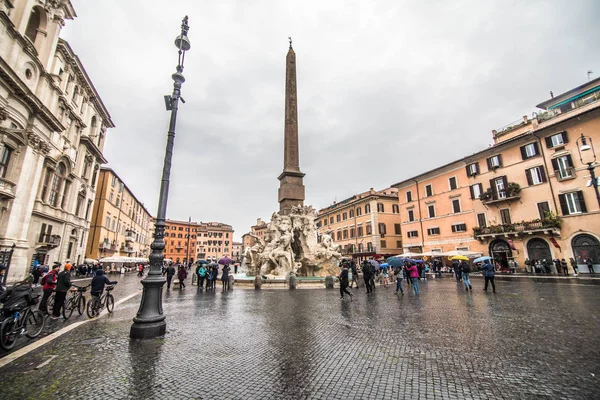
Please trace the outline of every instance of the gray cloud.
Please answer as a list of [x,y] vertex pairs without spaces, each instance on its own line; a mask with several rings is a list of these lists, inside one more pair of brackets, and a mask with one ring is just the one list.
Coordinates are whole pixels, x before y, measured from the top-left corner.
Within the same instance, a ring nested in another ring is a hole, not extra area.
[[596,0],[508,2],[504,1],[387,1],[266,1],[172,2],[117,0],[97,2],[73,0],[79,18],[69,22],[63,33],[81,59],[118,127],[110,131],[104,150],[110,164],[155,214],[169,116],[161,96],[170,93],[177,56],[173,42],[184,14],[190,16],[192,50],[187,54],[182,93],[186,101],[179,112],[168,212],[169,218],[220,221],[233,224],[238,239],[258,217],[268,218],[277,208],[277,177],[282,168],[285,61],[288,35],[293,37],[297,58],[301,168],[306,174],[307,203],[319,208],[371,187],[381,188],[488,146],[492,130],[532,112],[535,104],[547,99],[550,90],[557,94],[584,82],[588,68],[600,73],[600,54],[597,50],[599,4]]

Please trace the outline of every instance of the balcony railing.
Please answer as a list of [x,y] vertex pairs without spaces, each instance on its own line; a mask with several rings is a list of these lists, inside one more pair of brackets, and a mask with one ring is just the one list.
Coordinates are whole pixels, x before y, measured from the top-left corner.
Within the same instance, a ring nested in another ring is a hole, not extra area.
[[125,246],[121,246],[120,251],[121,252],[129,254],[137,252],[136,251],[133,247]]
[[476,238],[481,238],[487,236],[514,236],[522,234],[538,232],[548,232],[560,236],[560,231],[561,221],[559,217],[555,216],[551,216],[542,220],[538,219],[530,221],[524,221],[511,224],[494,225],[486,227],[477,227],[473,228],[474,236]]
[[15,192],[16,184],[10,181],[3,178],[0,178],[0,198],[5,197],[10,198],[14,198],[15,196]]
[[38,243],[49,247],[58,247],[60,244],[61,240],[61,236],[59,235],[41,235],[38,240]]
[[574,167],[569,167],[563,170],[555,170],[554,172],[555,176],[558,181],[563,181],[573,179],[576,177],[576,171]]
[[131,230],[126,230],[125,233],[125,241],[128,242],[134,242],[135,240],[135,231]]
[[499,190],[495,192],[490,188],[485,192],[481,194],[479,198],[484,204],[488,204],[513,200],[520,199],[521,195],[521,189],[518,184],[513,182],[509,182],[506,188]]

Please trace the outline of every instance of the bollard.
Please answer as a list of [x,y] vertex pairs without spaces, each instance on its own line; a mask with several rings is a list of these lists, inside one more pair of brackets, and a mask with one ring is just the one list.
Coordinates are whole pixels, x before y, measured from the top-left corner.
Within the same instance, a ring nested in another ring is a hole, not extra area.
[[297,284],[296,277],[297,276],[293,275],[294,274],[290,275],[288,285],[289,285],[289,289],[296,289]]
[[260,290],[262,285],[262,280],[260,275],[257,275],[255,278],[254,282],[255,290]]
[[228,279],[229,289],[232,289],[234,284],[235,279],[233,275],[228,275]]
[[325,283],[326,289],[333,289],[334,287],[334,280],[332,276],[330,275],[328,275],[325,279]]

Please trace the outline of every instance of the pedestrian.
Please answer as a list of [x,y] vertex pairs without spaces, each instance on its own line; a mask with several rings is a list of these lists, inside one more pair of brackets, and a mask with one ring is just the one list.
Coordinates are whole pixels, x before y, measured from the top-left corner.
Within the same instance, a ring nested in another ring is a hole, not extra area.
[[34,287],[36,287],[37,288],[39,280],[42,274],[41,264],[40,266],[39,264],[35,266],[34,265],[32,273],[33,277],[33,281]]
[[238,272],[238,268],[239,264],[237,263],[235,263],[234,266],[234,274],[237,274]]
[[369,263],[371,270],[370,278],[371,290],[372,292],[375,288],[375,279],[378,273],[379,273],[379,269],[376,269],[374,265],[369,262]]
[[178,274],[179,284],[180,290],[186,289],[185,288],[185,284],[184,282],[187,277],[187,272],[184,266],[182,265],[179,266]]
[[587,262],[587,266],[590,274],[595,274],[593,265],[594,265],[593,261],[592,259],[588,257]]
[[173,277],[175,275],[176,271],[172,264],[169,264],[167,268],[166,267],[163,273],[164,276],[166,273],[167,281],[167,288],[169,291]]
[[358,282],[358,274],[356,262],[353,260],[351,260],[350,263],[350,267],[352,274],[352,282],[350,283],[350,287],[351,289],[355,283],[356,285],[355,289],[359,287]]
[[480,269],[480,270],[484,271],[484,275],[485,281],[484,291],[487,291],[488,285],[491,282],[493,293],[497,292],[496,291],[495,289],[494,276],[494,266],[491,264],[486,260],[483,265]]
[[407,285],[411,285],[411,280],[408,271],[408,269],[410,265],[408,262],[409,261],[404,261],[403,276],[405,280],[406,278],[407,284]]
[[209,266],[205,269],[207,269],[206,276],[206,290],[212,289],[212,279],[213,271],[211,266]]
[[553,262],[554,265],[557,273],[557,275],[561,275],[561,263],[559,259],[554,259]]
[[568,276],[568,265],[565,259],[562,259],[561,261],[561,265],[563,272],[565,276]]
[[0,296],[3,292],[4,294],[5,289],[2,283],[3,282],[6,271],[6,266],[2,264],[0,264]]
[[459,260],[453,260],[451,265],[455,276],[456,282],[459,283],[461,279],[461,276],[460,265],[458,261]]
[[216,289],[216,283],[218,279],[219,269],[219,268],[218,264],[216,264],[211,268],[213,268],[212,281],[212,288],[215,289]]
[[221,278],[222,284],[222,288],[224,291],[230,289],[229,284],[229,276],[230,268],[228,264],[227,264],[223,266],[222,271]]
[[71,286],[71,272],[70,272],[72,265],[67,262],[64,267],[63,271],[58,274],[55,292],[55,296],[52,319],[58,319],[66,298],[67,292]]
[[469,275],[471,271],[470,265],[465,261],[464,260],[460,263],[460,267],[462,276],[462,280],[466,291],[472,290],[472,288]]
[[414,294],[417,295],[419,294],[419,288],[418,284],[419,278],[419,271],[417,267],[416,263],[411,263],[410,267],[408,267],[407,272],[411,280]]
[[45,314],[47,314],[47,302],[52,293],[56,287],[57,280],[59,269],[62,264],[55,262],[51,269],[42,279],[42,285],[43,293],[42,298],[39,305],[38,310],[42,311]]
[[403,278],[402,273],[403,268],[402,267],[398,267],[394,269],[394,273],[396,280],[396,288],[395,295],[396,293],[397,295],[399,290],[403,296],[404,292],[402,288],[402,282]]
[[204,265],[205,264],[201,264],[198,269],[197,271],[198,279],[198,289],[203,288],[207,270],[206,269]]
[[347,264],[343,264],[342,269],[338,277],[339,278],[340,286],[340,293],[342,301],[344,298],[344,293],[348,294],[350,297],[352,301],[352,299],[353,294],[348,291],[349,281],[349,273]]
[[578,274],[578,265],[575,259],[571,257],[570,260],[571,266],[574,272],[574,276],[577,276]]
[[389,284],[389,269],[390,268],[386,267],[382,269],[383,281],[385,287],[387,287]]
[[515,259],[510,259],[508,263],[509,269],[511,274],[514,274],[516,271],[516,264],[514,260]]
[[372,288],[371,281],[372,283],[373,266],[372,266],[367,260],[363,261],[362,266],[363,276],[367,292],[368,293],[372,293]]

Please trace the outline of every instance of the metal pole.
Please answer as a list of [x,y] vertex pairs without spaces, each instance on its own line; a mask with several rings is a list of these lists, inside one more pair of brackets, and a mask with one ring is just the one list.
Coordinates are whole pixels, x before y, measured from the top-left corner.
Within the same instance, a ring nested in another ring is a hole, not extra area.
[[186,252],[186,261],[188,268],[190,265],[189,252],[191,233],[191,217],[189,217],[188,232],[188,238]]
[[590,173],[592,181],[592,185],[595,191],[596,196],[599,207],[600,207],[600,193],[598,185],[598,182],[595,173],[595,168],[592,163],[588,163],[588,169]]
[[[139,309],[130,330],[130,337],[139,339],[152,338],[164,335],[166,328],[166,322],[162,307],[162,293],[164,284],[166,280],[162,275],[161,270],[163,265],[165,244],[164,236],[170,177],[171,165],[176,125],[178,105],[181,94],[181,86],[185,79],[182,74],[183,68],[180,48],[180,62],[177,68],[177,72],[172,75],[174,82],[172,95],[170,99],[171,113],[163,169],[155,228],[154,239],[151,245],[152,252],[149,257],[150,267],[147,277],[141,281],[143,288],[143,293]],[[187,17],[183,20],[181,37],[187,36]]]

